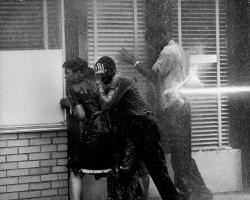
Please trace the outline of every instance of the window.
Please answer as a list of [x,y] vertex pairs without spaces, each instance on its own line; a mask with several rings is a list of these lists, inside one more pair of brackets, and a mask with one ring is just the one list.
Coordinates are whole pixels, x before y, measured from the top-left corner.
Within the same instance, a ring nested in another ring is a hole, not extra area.
[[55,129],[62,128],[62,125],[65,120],[64,114],[60,108],[59,101],[64,95],[63,77],[62,64],[64,60],[64,48],[62,24],[63,22],[63,0],[27,0],[23,1],[9,0],[2,0],[0,3],[0,11],[1,15],[0,24],[0,97],[0,132],[21,131],[49,129]]
[[130,50],[135,50],[137,55],[142,59],[144,58],[146,50],[145,49],[144,34],[145,30],[144,13],[144,0],[88,0],[87,6],[88,8],[88,16],[87,20],[88,24],[88,61],[91,67],[101,56],[109,56],[116,60],[118,71],[128,76],[136,78],[138,87],[142,95],[145,96],[146,85],[145,82],[146,80],[134,70],[133,66],[129,66],[119,63],[119,59],[117,59],[118,51],[123,47],[124,47]]
[[[196,70],[192,64],[191,70],[195,70],[201,83],[201,88],[215,88],[219,89],[224,86],[227,86],[228,76],[227,49],[227,35],[226,31],[227,27],[226,4],[226,0],[209,0],[205,1],[201,0],[172,0],[173,11],[172,12],[172,19],[173,35],[176,41],[178,41],[188,53],[192,62],[197,66]],[[201,94],[197,93],[189,97],[191,101],[192,117],[192,150],[198,150],[210,148],[216,148],[225,146],[229,146],[229,137],[228,100],[226,95],[222,93],[218,93],[214,90],[208,94]]]

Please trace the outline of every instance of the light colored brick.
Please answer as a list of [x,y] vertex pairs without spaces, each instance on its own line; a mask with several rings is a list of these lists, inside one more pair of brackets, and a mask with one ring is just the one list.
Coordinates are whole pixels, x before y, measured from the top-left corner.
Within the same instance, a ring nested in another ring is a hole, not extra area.
[[28,168],[39,167],[39,161],[26,161],[24,162],[19,162],[18,164],[18,168]]
[[19,153],[31,153],[40,152],[40,146],[31,146],[27,147],[19,147]]
[[22,154],[17,154],[19,155],[9,155],[7,156],[7,160],[8,162],[15,161],[23,161],[28,160],[28,156],[24,154],[20,155]]
[[0,141],[0,148],[8,146],[7,145],[7,141]]
[[0,178],[6,177],[7,173],[6,171],[0,171]]
[[67,145],[65,144],[59,144],[58,147],[58,151],[67,151]]
[[50,171],[52,171],[50,167],[40,167],[38,168],[32,168],[28,170],[30,170],[29,174],[30,172],[30,175],[34,175],[47,174],[52,172]]
[[16,170],[8,170],[7,172],[7,176],[17,176],[28,175],[28,169],[18,169]]
[[66,165],[68,160],[69,159],[64,158],[66,159],[58,159],[57,161],[58,165]]
[[0,134],[0,140],[6,140],[13,139],[17,139],[17,134],[12,133],[9,133],[5,134]]
[[5,162],[6,162],[6,157],[4,156],[0,156],[0,163]]
[[56,196],[57,194],[57,189],[51,189],[47,190],[42,190],[42,195],[43,197],[48,196]]
[[7,141],[7,147],[11,147],[22,146],[28,146],[29,142],[26,138],[26,140],[22,140],[18,139],[20,140],[11,140]]
[[68,196],[66,195],[64,196],[54,196],[50,199],[53,200],[68,200]]
[[36,160],[49,159],[50,157],[50,153],[31,153],[33,154],[29,154],[29,160]]
[[62,180],[63,179],[68,179],[68,173],[59,173],[58,175],[57,173],[58,179]]
[[45,175],[41,175],[41,181],[48,181],[57,180],[57,174],[49,174]]
[[58,191],[58,195],[67,195],[68,193],[68,188],[66,187],[64,188],[59,188]]
[[18,199],[18,193],[7,193],[3,194],[0,194],[0,200],[9,200]]
[[53,166],[52,169],[52,173],[63,172],[67,172],[67,167],[65,166]]
[[30,139],[30,145],[37,145],[50,144],[51,143],[51,139],[49,138],[41,138],[37,139]]
[[0,193],[5,193],[7,190],[6,186],[0,186]]
[[7,188],[7,192],[12,192],[23,191],[27,191],[29,187],[29,185],[27,184],[20,184],[16,185],[8,185]]
[[55,132],[48,132],[44,133],[41,133],[41,137],[43,138],[50,137],[48,138],[57,137],[57,133]]
[[11,162],[9,163],[1,163],[0,166],[0,170],[16,169],[17,169],[17,162]]
[[67,142],[67,137],[56,137],[58,138],[53,138],[53,144],[66,144]]
[[64,181],[60,180],[61,181],[53,181],[52,184],[52,188],[56,188],[67,187],[68,185],[68,181]]
[[41,148],[41,152],[50,152],[57,151],[57,145],[42,145]]
[[18,178],[16,177],[11,178],[13,177],[10,178],[10,177],[7,178],[1,178],[0,185],[4,185],[17,184],[18,182]]
[[40,133],[20,133],[18,138],[21,139],[36,138],[40,138],[40,136],[41,138]]
[[52,158],[66,158],[67,156],[67,152],[52,152]]
[[67,132],[66,131],[62,131],[58,133],[58,136],[61,137],[67,137]]
[[56,159],[52,160],[41,160],[41,166],[55,166],[56,164]]
[[19,197],[22,199],[26,198],[41,197],[41,192],[39,191],[30,191],[28,192],[21,192],[19,193]]
[[44,182],[42,183],[30,183],[30,190],[38,190],[51,188],[51,183],[49,182]]
[[17,148],[13,147],[11,148],[1,148],[0,151],[0,155],[6,155],[13,154],[17,154]]
[[40,176],[22,176],[20,177],[19,178],[19,183],[27,183],[40,182],[41,181]]

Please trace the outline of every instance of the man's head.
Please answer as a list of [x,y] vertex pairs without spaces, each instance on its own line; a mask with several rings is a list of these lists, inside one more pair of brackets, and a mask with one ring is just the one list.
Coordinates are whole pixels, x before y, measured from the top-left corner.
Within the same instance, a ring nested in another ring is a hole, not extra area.
[[96,68],[97,64],[101,64],[104,68],[104,74],[102,76],[102,80],[105,84],[110,83],[110,80],[111,82],[113,76],[115,75],[116,71],[116,67],[115,63],[113,59],[107,56],[104,56],[99,59],[95,65]]

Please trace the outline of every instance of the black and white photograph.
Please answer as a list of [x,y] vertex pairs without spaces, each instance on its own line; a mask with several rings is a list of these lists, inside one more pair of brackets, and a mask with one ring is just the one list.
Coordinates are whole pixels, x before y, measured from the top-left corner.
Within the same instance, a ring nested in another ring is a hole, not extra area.
[[0,0],[0,200],[250,200],[250,0]]

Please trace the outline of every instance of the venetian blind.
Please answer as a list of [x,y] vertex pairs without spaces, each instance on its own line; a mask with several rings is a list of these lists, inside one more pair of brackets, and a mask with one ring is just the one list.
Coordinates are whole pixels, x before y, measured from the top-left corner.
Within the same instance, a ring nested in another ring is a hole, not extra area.
[[216,92],[216,89],[219,89],[224,86],[227,86],[228,74],[227,43],[227,35],[226,31],[227,27],[226,4],[226,0],[172,0],[173,9],[172,14],[173,37],[179,42],[188,53],[192,62],[196,64],[191,64],[191,71],[195,72],[200,82],[200,88],[215,88],[214,92],[206,93],[194,93],[191,95],[187,95],[191,102],[192,118],[192,150],[198,150],[212,148],[216,148],[225,146],[229,146],[228,123],[228,100],[225,94]]
[[88,15],[87,19],[88,25],[88,30],[87,34],[88,42],[88,61],[91,67],[101,56],[109,56],[113,58],[116,62],[118,71],[127,76],[133,78],[137,80],[137,85],[140,90],[141,94],[145,97],[146,84],[145,83],[146,80],[138,73],[136,71],[133,66],[129,66],[123,63],[119,62],[118,51],[123,47],[129,50],[135,50],[135,53],[141,58],[139,59],[144,59],[145,53],[146,52],[145,48],[144,35],[145,31],[144,12],[144,1],[142,0],[88,0],[87,5]]

